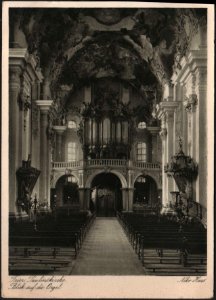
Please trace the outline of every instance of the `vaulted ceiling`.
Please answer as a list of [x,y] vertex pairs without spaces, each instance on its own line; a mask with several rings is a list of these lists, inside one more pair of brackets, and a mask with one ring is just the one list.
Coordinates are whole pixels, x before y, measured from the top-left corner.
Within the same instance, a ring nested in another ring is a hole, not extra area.
[[[24,32],[29,52],[36,57],[44,75],[51,83],[52,98],[57,98],[63,89],[65,94],[69,94],[75,89],[98,78],[114,78],[131,85],[139,91],[157,90],[157,102],[160,99],[164,83],[169,81],[174,69],[179,67],[178,61],[186,54],[192,38],[197,31],[200,21],[207,16],[204,9],[126,9],[109,9],[80,9],[76,8],[70,9],[23,9],[10,9],[10,27],[13,28],[18,21],[19,28]],[[10,40],[14,37],[11,31]]]

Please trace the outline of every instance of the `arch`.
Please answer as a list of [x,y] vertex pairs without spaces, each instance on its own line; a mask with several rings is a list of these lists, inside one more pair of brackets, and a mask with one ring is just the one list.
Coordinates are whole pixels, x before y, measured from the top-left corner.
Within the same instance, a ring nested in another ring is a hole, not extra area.
[[[53,205],[53,201],[55,201],[55,206],[72,205],[77,204],[79,201],[79,194],[78,190],[79,188],[77,178],[70,173],[71,174],[65,174],[59,177],[57,181],[56,182],[53,192],[53,197],[55,197],[56,198],[52,198],[51,202]],[[71,177],[74,177],[76,181],[74,182],[67,179]]]
[[104,172],[95,176],[92,181],[91,184],[92,191],[91,195],[90,204],[91,211],[95,211],[97,216],[108,217],[116,215],[116,211],[122,211],[123,206],[122,199],[122,186],[121,181],[118,176],[117,176],[111,172]]
[[[94,179],[94,177],[101,173],[105,173],[107,172],[103,170],[100,170],[96,171],[88,177],[86,181],[85,188],[91,188],[91,184],[93,179]],[[124,175],[117,171],[113,170],[112,171],[108,171],[111,173],[117,176],[119,179],[122,185],[122,188],[127,188],[127,182],[124,176]]]
[[152,178],[155,182],[158,190],[159,189],[160,189],[159,179],[154,174],[150,174],[147,172],[144,173],[140,172],[135,175],[137,176],[134,176],[133,185],[133,187],[136,181],[139,176],[148,176]]
[[66,175],[68,176],[74,176],[76,178],[78,186],[79,184],[79,177],[73,172],[71,172],[67,174],[65,174],[65,171],[64,173],[62,172],[60,173],[59,171],[58,174],[57,172],[55,176],[54,174],[54,177],[53,181],[51,185],[52,188],[56,188],[55,187],[57,183],[60,178]]
[[134,182],[134,196],[133,203],[143,206],[147,206],[146,205],[151,207],[157,205],[160,198],[159,195],[157,183],[152,176],[150,176],[146,174],[142,174],[138,176],[137,176]]

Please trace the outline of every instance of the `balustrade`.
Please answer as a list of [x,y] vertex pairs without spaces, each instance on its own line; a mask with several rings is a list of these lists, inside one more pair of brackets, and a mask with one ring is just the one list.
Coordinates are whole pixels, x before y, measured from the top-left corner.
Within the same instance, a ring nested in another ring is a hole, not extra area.
[[117,166],[115,167],[122,166],[126,166],[127,164],[127,160],[115,159],[90,159],[92,160],[87,160],[86,162],[86,166]]
[[54,169],[59,168],[76,168],[81,166],[81,162],[79,161],[74,161],[70,162],[54,162],[53,161],[52,166]]
[[[85,161],[85,166],[88,167],[97,167],[104,166],[119,167],[123,167],[130,166],[130,168],[152,169],[160,169],[161,167],[159,163],[141,162],[134,162],[128,161],[124,159],[91,159]],[[70,162],[53,162],[51,166],[55,169],[74,168],[79,168],[83,166],[83,161],[74,161]]]
[[161,167],[159,163],[154,163],[144,162],[140,162],[136,161],[135,163],[134,161],[134,167],[145,169],[160,169]]

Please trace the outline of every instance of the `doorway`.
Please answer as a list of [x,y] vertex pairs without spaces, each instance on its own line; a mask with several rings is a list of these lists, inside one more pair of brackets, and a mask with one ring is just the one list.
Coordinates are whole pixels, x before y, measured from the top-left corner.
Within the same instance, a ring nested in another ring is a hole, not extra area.
[[122,209],[122,195],[121,190],[122,186],[119,178],[115,175],[111,173],[100,173],[93,179],[91,187],[92,187],[91,201],[90,206],[91,210],[96,212],[96,215],[100,217],[112,217],[116,215],[116,211],[121,211]]

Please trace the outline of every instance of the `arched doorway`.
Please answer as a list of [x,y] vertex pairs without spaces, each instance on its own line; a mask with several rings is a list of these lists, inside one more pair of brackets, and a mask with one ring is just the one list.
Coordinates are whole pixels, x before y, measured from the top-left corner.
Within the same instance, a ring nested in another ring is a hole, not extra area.
[[122,210],[122,196],[121,189],[122,187],[120,179],[115,175],[111,173],[101,173],[97,175],[96,175],[92,181],[91,187],[92,193],[91,192],[90,208],[92,211],[96,211],[96,215],[99,216],[104,217],[108,217],[115,216],[116,212]]
[[134,185],[134,202],[135,204],[139,204],[145,206],[154,207],[159,204],[158,203],[159,197],[158,192],[157,185],[153,178],[149,176],[145,176],[141,175],[136,178]]
[[59,178],[56,184],[54,191],[52,193],[52,202],[55,202],[55,205],[59,207],[60,206],[75,206],[79,204],[79,198],[78,185],[76,177],[72,175],[63,175],[63,176]]

